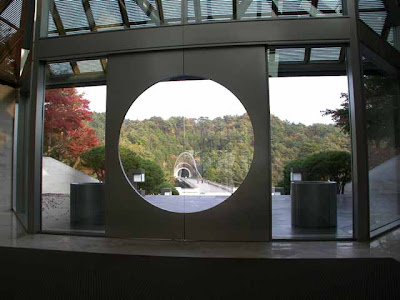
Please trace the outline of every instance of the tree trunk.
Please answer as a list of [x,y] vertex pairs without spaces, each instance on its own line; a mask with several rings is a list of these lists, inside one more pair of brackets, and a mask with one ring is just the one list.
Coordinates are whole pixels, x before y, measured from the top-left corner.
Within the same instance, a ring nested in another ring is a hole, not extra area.
[[80,157],[79,155],[73,166],[74,169],[76,169],[79,164],[81,160],[80,161]]

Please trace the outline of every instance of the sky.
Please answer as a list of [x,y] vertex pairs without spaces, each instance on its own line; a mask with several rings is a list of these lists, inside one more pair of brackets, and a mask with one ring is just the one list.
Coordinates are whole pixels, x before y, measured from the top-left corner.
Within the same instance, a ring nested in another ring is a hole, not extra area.
[[[183,116],[191,118],[207,117],[211,119],[226,115],[240,115],[245,113],[245,109],[238,99],[231,92],[221,85],[210,80],[198,80],[194,81],[177,81],[157,83],[142,93],[134,102],[127,114],[126,118],[134,120],[141,120],[156,116],[166,119],[172,116]],[[348,91],[347,76],[325,76],[323,77],[292,77],[270,78],[269,82],[270,98],[270,112],[282,120],[309,125],[316,123],[332,124],[333,122],[329,116],[322,117],[321,111],[340,107],[341,102],[340,94]],[[79,93],[85,93],[85,98],[90,101],[90,110],[98,112],[105,112],[106,104],[106,86],[92,87],[78,88]]]

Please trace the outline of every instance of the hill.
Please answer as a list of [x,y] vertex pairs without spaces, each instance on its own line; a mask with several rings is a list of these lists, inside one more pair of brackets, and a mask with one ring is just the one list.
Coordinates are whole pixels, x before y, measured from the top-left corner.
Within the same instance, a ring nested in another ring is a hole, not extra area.
[[[242,182],[247,173],[252,160],[254,139],[250,120],[247,114],[239,116],[226,116],[213,119],[203,118],[191,119],[180,117],[172,117],[167,120],[157,117],[141,121],[125,120],[121,130],[120,144],[134,151],[142,157],[157,162],[164,171],[167,178],[172,178],[175,161],[179,154],[184,151],[191,151],[197,162],[200,173],[207,179],[236,186]],[[272,115],[271,120],[271,141],[273,186],[282,178],[284,164],[289,160],[297,159],[305,155],[322,151],[337,150],[350,151],[350,141],[349,136],[333,125],[315,124],[309,126],[284,121]],[[95,129],[99,140],[104,142],[104,135],[105,113],[94,113],[89,126]]]

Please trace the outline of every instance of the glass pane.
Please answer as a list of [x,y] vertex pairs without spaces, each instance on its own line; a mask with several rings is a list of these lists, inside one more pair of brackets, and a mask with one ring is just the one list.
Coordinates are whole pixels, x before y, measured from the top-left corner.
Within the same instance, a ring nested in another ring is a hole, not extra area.
[[384,0],[358,0],[359,17],[362,21],[379,35],[382,35],[385,22],[388,14],[384,4]]
[[120,144],[120,154],[123,167],[132,187],[141,193],[144,199],[158,208],[177,213],[191,213],[210,209],[228,199],[239,187],[247,175],[253,157],[253,132],[251,122],[241,102],[226,88],[210,80],[186,80],[157,83],[136,99],[127,113],[121,129]]
[[[106,86],[78,87],[57,88],[57,77],[65,76],[64,72],[60,72],[60,64],[70,71],[88,74],[92,73],[97,74],[102,69],[99,59],[91,61],[69,62],[50,65],[47,81],[47,85],[53,87],[46,90],[44,110],[44,121],[42,175],[42,230],[64,232],[79,231],[104,233],[105,211],[104,197],[105,163],[105,152],[104,148],[105,132]],[[66,80],[60,82],[63,86],[71,84]],[[77,82],[72,73],[71,78],[76,86]]]
[[363,61],[364,77],[364,94],[366,105],[366,113],[368,149],[369,175],[370,211],[370,227],[371,231],[375,230],[399,220],[400,220],[400,161],[399,157],[400,151],[400,111],[399,80],[395,72],[377,65],[366,57]]
[[352,237],[352,215],[351,152],[348,101],[348,88],[344,56],[344,47],[322,47],[320,48],[290,48],[272,49],[268,50],[270,104],[272,195],[272,216],[273,238],[333,238]]
[[[3,209],[10,210],[12,201],[12,189],[13,167],[12,161],[13,153],[14,120],[15,112],[15,102],[17,98],[16,90],[8,86],[0,85],[0,200],[0,208]],[[24,211],[23,207],[21,207],[21,211]]]

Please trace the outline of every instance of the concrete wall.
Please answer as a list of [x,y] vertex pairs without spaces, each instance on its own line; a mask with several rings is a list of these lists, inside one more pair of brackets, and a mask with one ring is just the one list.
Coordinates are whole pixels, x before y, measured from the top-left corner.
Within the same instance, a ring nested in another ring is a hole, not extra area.
[[42,194],[70,194],[70,183],[78,183],[95,182],[99,182],[98,180],[79,171],[61,162],[50,157],[43,157],[42,186]]

